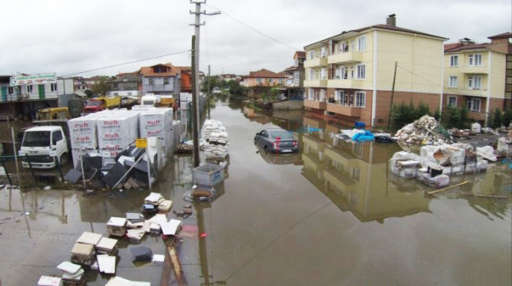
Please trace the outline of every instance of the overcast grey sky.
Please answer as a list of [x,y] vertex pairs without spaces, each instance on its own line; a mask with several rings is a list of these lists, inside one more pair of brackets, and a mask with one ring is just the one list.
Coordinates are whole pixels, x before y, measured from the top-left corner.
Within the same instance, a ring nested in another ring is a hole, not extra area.
[[[213,73],[230,73],[245,74],[249,71],[264,68],[279,71],[291,65],[293,53],[310,43],[345,30],[382,23],[388,14],[396,13],[398,26],[422,31],[450,38],[449,43],[465,36],[478,41],[487,41],[488,36],[511,30],[511,0],[440,0],[420,1],[392,0],[388,1],[326,0],[265,0],[253,1],[209,0],[205,8],[211,12],[218,8],[226,14],[204,18],[206,25],[202,27],[200,61],[202,70],[206,71],[207,64],[211,64]],[[16,72],[56,72],[61,75],[134,60],[188,50],[190,46],[193,16],[188,13],[191,6],[188,0],[90,0],[86,1],[70,0],[2,0],[0,19],[0,74],[12,74]],[[137,70],[141,65],[149,65],[161,62],[171,62],[177,65],[190,65],[190,54],[186,53],[90,73],[82,75],[112,74]],[[278,41],[263,36],[239,21],[253,27]]]

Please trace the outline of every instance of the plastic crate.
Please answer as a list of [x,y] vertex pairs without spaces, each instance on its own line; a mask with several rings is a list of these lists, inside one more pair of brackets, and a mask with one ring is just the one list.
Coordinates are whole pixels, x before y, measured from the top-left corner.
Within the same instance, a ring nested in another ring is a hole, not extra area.
[[213,186],[223,181],[224,177],[223,167],[215,164],[207,163],[193,169],[193,182],[198,185],[203,186]]

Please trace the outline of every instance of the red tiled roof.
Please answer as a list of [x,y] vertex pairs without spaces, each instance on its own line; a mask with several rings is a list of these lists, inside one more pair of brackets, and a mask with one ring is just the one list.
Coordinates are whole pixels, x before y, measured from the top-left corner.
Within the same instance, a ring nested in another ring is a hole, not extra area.
[[487,37],[490,39],[495,39],[508,38],[512,38],[512,32],[506,32],[504,33],[498,34],[493,36]]
[[266,69],[261,69],[261,70],[250,72],[248,76],[243,76],[246,78],[286,78],[286,76],[284,73],[280,72],[281,73],[276,73]]
[[[143,67],[140,68],[139,73],[144,76],[146,77],[150,77],[171,76],[175,76],[178,74],[179,70],[178,68],[169,63],[170,64],[159,64],[151,66]],[[154,72],[154,67],[156,67],[159,66],[166,68],[168,70],[165,72]]]
[[447,40],[447,38],[435,35],[422,32],[404,28],[396,26],[385,24],[376,24],[378,25],[374,25],[352,30],[346,31],[344,31],[341,33],[327,38],[313,43],[306,46],[310,46],[330,39],[336,37],[352,32],[359,33],[372,29],[381,29],[408,33],[432,37],[444,40]]
[[452,43],[454,44],[449,44],[445,45],[444,50],[446,52],[454,52],[467,50],[484,49],[488,49],[488,48],[490,44],[488,43],[467,44],[456,43]]

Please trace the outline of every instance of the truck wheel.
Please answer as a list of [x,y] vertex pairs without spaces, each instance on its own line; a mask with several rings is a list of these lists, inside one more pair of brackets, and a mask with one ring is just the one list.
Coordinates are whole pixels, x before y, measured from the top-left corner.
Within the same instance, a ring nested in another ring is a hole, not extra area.
[[60,157],[59,160],[59,164],[62,166],[66,164],[67,163],[68,155],[67,153],[63,153]]

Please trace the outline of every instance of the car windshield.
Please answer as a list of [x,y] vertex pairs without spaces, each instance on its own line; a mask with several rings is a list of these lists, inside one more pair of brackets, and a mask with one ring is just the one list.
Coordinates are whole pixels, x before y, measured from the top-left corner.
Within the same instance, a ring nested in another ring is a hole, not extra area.
[[91,100],[87,102],[87,105],[90,106],[99,106],[101,105],[101,101]]
[[50,145],[50,131],[28,131],[30,132],[26,132],[23,141],[22,146],[31,147],[45,147]]
[[275,138],[273,139],[280,137],[282,141],[283,140],[289,140],[293,139],[293,137],[291,133],[283,130],[270,130],[269,132],[272,138]]

